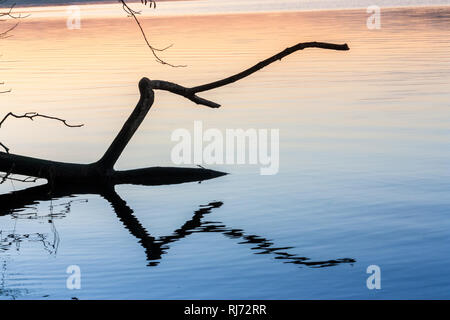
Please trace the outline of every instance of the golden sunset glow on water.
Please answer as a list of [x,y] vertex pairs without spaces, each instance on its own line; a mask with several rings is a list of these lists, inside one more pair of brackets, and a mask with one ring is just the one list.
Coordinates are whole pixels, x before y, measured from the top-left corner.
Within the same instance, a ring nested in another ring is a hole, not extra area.
[[[140,135],[140,141],[155,142],[173,126],[180,126],[199,115],[206,116],[216,125],[228,123],[232,119],[238,123],[256,118],[267,124],[276,119],[280,123],[295,121],[312,125],[320,115],[322,125],[351,120],[331,117],[338,109],[341,115],[361,107],[366,102],[377,98],[398,99],[407,87],[417,81],[413,78],[398,82],[394,73],[428,68],[427,64],[418,64],[417,60],[426,56],[430,63],[447,52],[448,44],[434,41],[446,37],[447,30],[438,24],[429,26],[426,22],[408,14],[404,8],[386,11],[381,30],[373,31],[366,28],[366,14],[364,10],[191,16],[183,17],[142,17],[142,23],[154,47],[174,46],[160,54],[164,59],[175,64],[187,64],[186,68],[172,68],[157,63],[146,46],[133,20],[126,17],[103,17],[82,20],[81,30],[67,30],[65,18],[28,17],[14,32],[14,36],[3,43],[3,77],[13,92],[0,98],[16,112],[35,111],[60,115],[75,123],[84,123],[86,127],[69,131],[52,123],[34,123],[30,130],[13,130],[29,123],[11,122],[2,134],[13,144],[16,152],[38,156],[89,161],[96,152],[85,154],[77,149],[82,147],[102,150],[109,142],[137,101],[137,82],[142,77],[172,81],[188,86],[201,84],[228,76],[298,42],[319,41],[350,44],[350,52],[334,52],[315,49],[308,49],[287,58],[238,83],[203,94],[223,105],[218,118],[218,111],[196,106],[189,102],[167,93],[158,92],[158,98]],[[369,81],[375,74],[385,73],[385,81],[393,82],[387,91]],[[74,148],[69,148],[62,154],[52,147],[56,144],[73,144]],[[27,143],[31,137],[41,139],[48,148]],[[420,85],[426,90],[431,90],[434,84],[426,81]],[[416,9],[415,16],[427,15],[427,9]],[[88,5],[82,9],[89,12],[99,7]],[[364,121],[376,125],[376,117]],[[421,99],[416,98],[411,108]],[[408,23],[410,28],[399,27]],[[95,145],[86,145],[86,140]]]

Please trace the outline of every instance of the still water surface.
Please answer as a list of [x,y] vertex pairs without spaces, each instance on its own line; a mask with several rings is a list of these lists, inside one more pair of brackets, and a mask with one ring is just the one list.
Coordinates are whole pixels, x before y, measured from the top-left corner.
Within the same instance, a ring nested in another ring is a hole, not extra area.
[[[156,46],[175,45],[162,55],[169,62],[187,64],[187,68],[170,68],[157,64],[148,52],[134,23],[128,18],[106,17],[83,19],[81,30],[66,30],[64,17],[29,17],[2,46],[0,67],[10,94],[0,96],[3,111],[35,111],[55,115],[86,126],[74,130],[46,120],[13,120],[1,128],[1,141],[12,147],[11,152],[62,161],[93,162],[101,156],[138,100],[137,83],[142,76],[173,81],[190,87],[230,75],[290,45],[305,41],[347,42],[352,50],[343,52],[309,49],[291,56],[238,83],[203,94],[224,106],[216,110],[200,107],[168,93],[158,92],[153,108],[117,165],[121,169],[170,164],[171,132],[178,128],[192,129],[194,120],[202,120],[205,128],[280,129],[280,172],[273,176],[260,176],[258,166],[209,166],[231,175],[200,183],[148,187],[123,185],[116,188],[117,198],[106,200],[98,195],[86,194],[38,202],[12,212],[0,212],[0,295],[2,299],[189,299],[362,299],[449,298],[450,288],[450,150],[449,146],[450,108],[449,7],[385,9],[380,30],[367,30],[365,9],[344,11],[284,12],[143,18],[143,24]],[[366,267],[377,264],[382,270],[382,289],[374,292],[366,288]],[[71,291],[66,288],[67,266],[79,265],[82,272],[82,290]],[[0,185],[1,194],[32,185],[8,181]]]

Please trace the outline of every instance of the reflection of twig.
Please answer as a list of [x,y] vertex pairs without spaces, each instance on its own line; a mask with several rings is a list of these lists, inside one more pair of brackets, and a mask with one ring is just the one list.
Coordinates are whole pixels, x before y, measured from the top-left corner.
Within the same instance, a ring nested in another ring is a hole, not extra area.
[[[35,183],[40,178],[30,177],[32,176],[22,179],[10,177],[11,173],[9,172],[2,176],[1,179],[0,184],[2,184],[7,180],[19,182],[28,183]],[[1,146],[1,142],[0,144]]]
[[27,289],[12,289],[6,288],[6,280],[7,264],[7,260],[3,258],[1,270],[0,289],[0,296],[3,297],[11,297],[12,300],[14,300],[25,293],[29,293]]
[[[64,218],[71,210],[71,205],[75,202],[88,202],[88,199],[75,199],[62,204],[50,205],[50,213],[45,215],[39,215],[38,212],[26,213],[12,213],[11,215],[15,222],[14,230],[3,235],[5,232],[0,229],[0,250],[7,251],[14,245],[18,252],[23,241],[36,242],[40,242],[48,253],[56,256],[60,241],[60,237],[58,232],[54,223],[54,219]],[[20,234],[16,232],[16,224],[19,219],[46,220],[50,225],[52,236],[50,240],[47,234],[39,233],[32,233]],[[54,212],[54,207],[63,207],[60,211]]]
[[49,241],[44,235],[40,234],[40,239],[37,241],[42,242],[44,248],[50,255],[54,255],[56,256],[60,241],[59,233],[58,233],[54,224],[53,220],[48,221],[51,225],[51,230],[53,235],[52,240],[53,238],[53,241]]
[[[9,177],[11,173],[10,171],[4,174],[6,175],[3,176],[1,182],[0,180],[0,184],[3,184]],[[5,147],[7,150],[6,152],[8,152],[9,149]],[[0,145],[4,146],[3,145],[3,144],[0,143]]]
[[48,240],[48,235],[41,233],[31,233],[19,234],[14,230],[10,233],[3,236],[3,231],[0,231],[0,250],[5,251],[9,251],[14,246],[16,251],[20,251],[21,243],[25,241],[32,242],[41,242],[45,250],[49,252],[49,254],[56,254],[59,244],[59,235],[56,229],[53,224],[52,232],[53,236],[53,241]]
[[13,36],[9,34],[9,33],[17,27],[19,23],[17,23],[5,31],[1,32],[0,35],[0,39],[4,39]]
[[[20,212],[13,213],[11,214],[14,219],[33,219],[39,220],[37,219],[47,220],[64,218],[68,214],[70,213],[72,204],[76,202],[81,203],[87,203],[89,199],[76,199],[67,202],[55,205],[51,203],[49,207],[50,213],[45,215],[39,215],[37,211],[33,212],[26,213]],[[55,212],[54,209],[56,207],[64,207],[60,210]]]

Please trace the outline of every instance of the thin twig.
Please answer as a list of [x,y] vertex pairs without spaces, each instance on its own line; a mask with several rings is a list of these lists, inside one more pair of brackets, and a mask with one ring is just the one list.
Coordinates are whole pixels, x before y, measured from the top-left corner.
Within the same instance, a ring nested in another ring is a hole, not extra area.
[[[8,11],[4,12],[0,12],[0,18],[6,17],[14,19],[19,19],[24,18],[29,16],[30,15],[22,16],[20,13],[16,15],[13,13],[13,9],[14,9],[16,5],[15,3],[11,5]],[[0,3],[4,3],[7,1],[0,1]]]
[[19,24],[19,22],[17,22],[17,23],[5,31],[1,32],[0,35],[0,39],[5,39],[12,36],[12,35],[9,34],[10,32],[16,28]]
[[0,141],[0,147],[1,147],[5,150],[6,154],[7,152],[8,154],[10,149],[2,143]]
[[[0,94],[4,93],[8,93],[11,92],[11,89],[7,89],[9,90],[1,91],[0,90]],[[5,83],[4,82],[0,82],[0,85],[4,85]]]
[[[157,52],[161,52],[166,50],[173,46],[171,45],[161,49],[155,48],[155,47],[151,45],[141,24],[137,17],[141,12],[133,9],[128,6],[124,0],[118,0],[122,5],[123,9],[129,16],[133,18],[138,26],[143,37],[148,47],[151,51],[157,62],[162,63],[160,64],[167,65],[173,67],[186,67],[186,65],[175,65],[167,62],[162,59],[158,56]],[[149,1],[150,5],[150,9],[151,8],[153,3],[154,8],[156,8],[156,4],[155,1],[141,0],[142,3],[146,5]]]
[[81,127],[85,125],[83,124],[75,125],[71,125],[67,123],[67,120],[51,116],[41,114],[34,112],[28,112],[22,115],[17,115],[11,112],[9,112],[0,122],[0,128],[7,119],[8,117],[21,118],[25,118],[29,119],[33,121],[35,117],[47,118],[45,119],[56,120],[62,122],[65,126],[73,128],[76,127]]
[[8,173],[3,176],[1,182],[0,180],[0,184],[2,184],[7,180],[18,182],[29,183],[34,183],[41,178],[31,177],[27,177],[23,179],[16,178],[10,177],[10,174],[12,173]]
[[12,167],[6,172],[5,171],[5,175],[6,176],[2,177],[2,182],[1,180],[0,184],[3,184],[8,178],[11,174],[13,169],[14,169],[15,164],[14,163],[10,166]]
[[[29,112],[22,115],[18,115],[11,112],[9,112],[0,122],[0,129],[3,124],[9,117],[20,118],[25,118],[29,119],[33,121],[35,117],[47,118],[45,119],[56,120],[62,122],[65,126],[73,128],[77,127],[81,127],[85,124],[74,125],[68,124],[66,120],[51,116],[44,115],[34,112]],[[9,153],[10,149],[10,148],[0,142],[0,147],[4,149],[6,153]]]

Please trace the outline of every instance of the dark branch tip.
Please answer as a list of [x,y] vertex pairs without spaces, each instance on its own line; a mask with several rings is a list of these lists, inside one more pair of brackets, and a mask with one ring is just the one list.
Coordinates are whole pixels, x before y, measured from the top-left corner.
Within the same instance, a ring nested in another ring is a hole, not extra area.
[[151,88],[151,80],[146,77],[143,77],[139,82],[138,86],[141,93],[141,94],[146,91],[150,86]]

